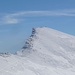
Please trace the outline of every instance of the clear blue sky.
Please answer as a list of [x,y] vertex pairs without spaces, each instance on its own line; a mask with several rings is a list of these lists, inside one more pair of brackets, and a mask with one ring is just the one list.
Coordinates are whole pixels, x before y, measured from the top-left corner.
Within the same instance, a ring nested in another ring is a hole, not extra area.
[[45,26],[53,28],[59,30],[63,32],[68,33],[72,35],[75,35],[75,0],[0,0],[0,52],[11,52],[13,53],[20,49],[24,44],[25,40],[28,38],[31,33],[32,28],[35,27]]

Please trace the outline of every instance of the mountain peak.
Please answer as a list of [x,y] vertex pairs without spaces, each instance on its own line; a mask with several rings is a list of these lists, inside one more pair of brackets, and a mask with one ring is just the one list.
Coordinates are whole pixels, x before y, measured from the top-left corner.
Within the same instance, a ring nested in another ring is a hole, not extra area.
[[[64,68],[68,68],[72,66],[74,64],[73,60],[75,56],[75,37],[68,34],[66,34],[62,32],[46,27],[40,27],[42,28],[38,27],[40,28],[34,28],[33,27],[31,36],[27,40],[21,51],[21,55],[27,57],[32,61],[34,61],[40,64],[42,63],[40,62],[44,62],[41,64],[44,65],[54,66],[54,65],[59,67],[59,66]],[[66,62],[63,62],[64,61]]]
[[[71,44],[72,38],[74,41],[75,37],[74,36],[61,32],[57,30],[52,29],[47,27],[40,27],[36,28],[32,28],[32,33],[30,37],[29,37],[25,43],[25,44],[22,49],[29,49],[30,47],[30,49],[34,47],[32,46],[35,46],[34,42],[37,41],[36,43],[38,43],[39,40],[39,44],[45,41],[45,39],[47,43],[47,40],[49,44],[49,42],[52,43],[50,42],[54,43],[53,42],[57,44],[61,41],[61,43],[64,41],[66,41],[70,42]],[[46,44],[46,43],[45,42],[45,44]],[[64,44],[65,44],[65,43],[64,42]],[[63,40],[63,41],[62,41],[62,40]]]
[[[11,55],[10,57],[6,58],[5,54],[4,57],[0,57],[0,74],[3,75],[75,75],[75,37],[64,33],[47,27],[40,27],[42,28],[38,27],[40,28],[34,28],[32,29],[32,33],[30,37],[29,37],[25,43],[25,44],[21,50],[17,52],[17,55]],[[7,65],[8,64],[10,65]]]

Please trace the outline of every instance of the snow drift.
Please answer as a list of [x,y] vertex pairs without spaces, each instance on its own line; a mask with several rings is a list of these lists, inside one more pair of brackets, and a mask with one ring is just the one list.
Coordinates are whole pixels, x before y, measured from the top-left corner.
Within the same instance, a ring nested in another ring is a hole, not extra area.
[[15,55],[11,54],[10,56],[6,57],[0,56],[0,75],[25,75],[23,74],[28,75],[75,75],[75,36],[74,36],[67,34],[61,32],[50,28],[44,27],[40,27],[42,28],[34,28],[32,29],[32,33],[30,37],[29,37],[25,43],[25,44],[21,50],[17,52],[17,55]]

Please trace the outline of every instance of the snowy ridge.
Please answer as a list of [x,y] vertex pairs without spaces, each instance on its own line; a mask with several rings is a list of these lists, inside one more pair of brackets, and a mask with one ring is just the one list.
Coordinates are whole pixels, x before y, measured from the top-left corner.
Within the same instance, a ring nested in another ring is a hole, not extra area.
[[32,33],[30,37],[29,38],[25,43],[25,44],[21,50],[17,52],[17,55],[12,55],[8,57],[5,58],[5,57],[0,56],[0,75],[25,75],[23,74],[28,75],[75,75],[75,36],[74,36],[60,32],[56,30],[50,28],[44,27],[40,27],[42,28],[34,28],[32,29]]
[[28,40],[23,48],[22,52],[23,50],[22,55],[26,56],[25,55],[25,54],[29,53],[29,55],[27,55],[28,58],[30,58],[30,60],[38,63],[44,62],[42,64],[44,63],[44,65],[48,65],[52,66],[52,64],[55,68],[55,66],[59,67],[59,66],[64,68],[65,66],[65,68],[74,66],[73,64],[75,63],[74,61],[75,55],[75,37],[73,36],[71,36],[67,34],[48,28],[44,27],[42,28],[38,28],[34,29],[34,34],[32,34],[30,38]]

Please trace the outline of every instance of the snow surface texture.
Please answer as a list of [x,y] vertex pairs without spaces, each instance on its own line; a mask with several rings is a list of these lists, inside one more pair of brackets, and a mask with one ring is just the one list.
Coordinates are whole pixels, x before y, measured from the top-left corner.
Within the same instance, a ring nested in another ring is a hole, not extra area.
[[33,28],[32,33],[32,34],[26,42],[22,49],[23,50],[18,51],[16,55],[11,54],[7,54],[3,55],[5,54],[0,55],[0,75],[75,75],[75,36],[73,36],[60,32],[56,30],[50,29],[52,28],[43,27],[41,28]]

